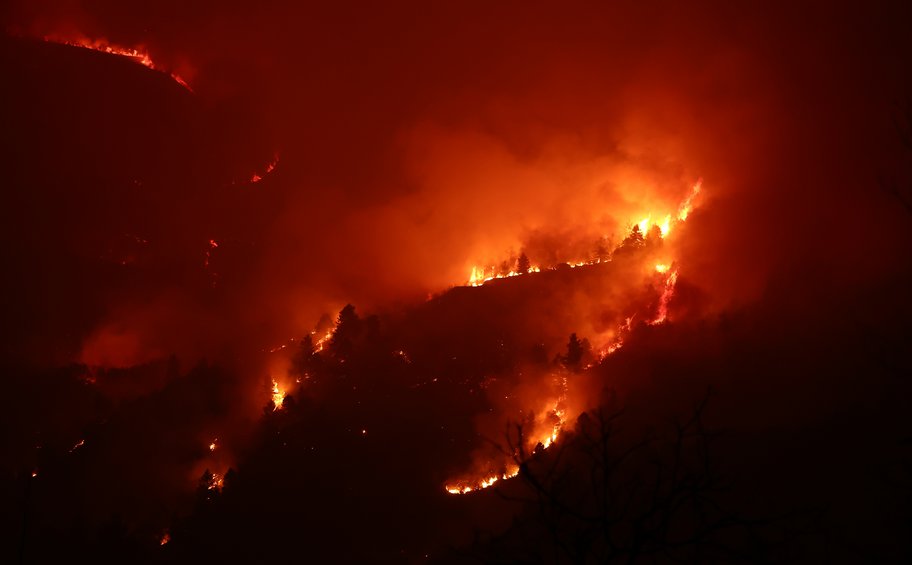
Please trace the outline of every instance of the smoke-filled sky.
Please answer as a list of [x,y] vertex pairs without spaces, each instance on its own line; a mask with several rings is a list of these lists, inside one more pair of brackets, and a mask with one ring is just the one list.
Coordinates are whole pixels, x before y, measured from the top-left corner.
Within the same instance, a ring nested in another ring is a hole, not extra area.
[[[473,265],[495,264],[525,249],[534,263],[577,260],[602,236],[619,240],[640,217],[670,214],[700,177],[707,193],[699,226],[683,240],[688,274],[722,303],[755,299],[774,271],[798,262],[820,262],[838,277],[877,267],[883,256],[868,251],[890,243],[896,206],[875,185],[896,145],[891,119],[903,99],[908,67],[901,30],[905,12],[883,6],[860,13],[830,5],[631,4],[571,6],[524,2],[305,6],[284,3],[168,2],[141,7],[122,2],[13,2],[4,13],[6,31],[23,38],[96,39],[147,49],[158,66],[185,77],[194,94],[162,84],[135,86],[93,84],[93,75],[112,63],[83,56],[85,71],[62,87],[37,64],[26,66],[24,81],[44,81],[44,95],[63,114],[99,115],[114,108],[118,115],[82,141],[48,123],[40,139],[11,139],[28,160],[49,137],[59,138],[52,151],[81,153],[73,175],[50,182],[29,169],[39,163],[13,163],[15,184],[25,191],[46,190],[22,228],[53,258],[64,239],[89,256],[141,251],[136,268],[154,271],[180,254],[182,273],[157,282],[144,275],[121,291],[90,300],[65,346],[90,362],[130,364],[177,350],[189,356],[219,356],[221,348],[252,337],[264,347],[311,330],[321,315],[350,302],[375,311],[465,282]],[[219,295],[202,306],[192,290],[207,250]],[[56,204],[72,200],[99,210],[99,216],[54,221]],[[16,111],[37,120],[47,110],[31,97]],[[265,167],[278,154],[277,170],[255,185],[242,182]],[[126,202],[136,215],[126,221],[111,195]],[[137,144],[145,159],[137,158],[130,139],[158,138]],[[59,279],[54,266],[45,266],[42,278]],[[120,353],[111,358],[104,343],[116,343]],[[48,293],[68,292],[47,281]]]

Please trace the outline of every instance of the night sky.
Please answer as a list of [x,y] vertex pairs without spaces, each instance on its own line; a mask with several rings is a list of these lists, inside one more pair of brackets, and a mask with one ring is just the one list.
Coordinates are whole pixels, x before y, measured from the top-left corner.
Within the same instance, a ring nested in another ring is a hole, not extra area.
[[83,558],[98,562],[791,563],[908,562],[912,521],[912,331],[912,34],[912,7],[882,3],[691,3],[399,2],[381,3],[12,1],[0,7],[3,203],[0,207],[0,377],[6,392],[0,405],[0,562],[27,563]]

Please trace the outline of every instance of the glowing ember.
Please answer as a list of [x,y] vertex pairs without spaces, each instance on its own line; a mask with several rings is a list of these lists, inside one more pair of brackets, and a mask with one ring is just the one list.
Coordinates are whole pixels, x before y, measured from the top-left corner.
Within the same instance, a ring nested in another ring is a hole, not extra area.
[[274,378],[272,381],[273,384],[272,389],[272,399],[274,406],[274,411],[282,408],[286,394],[284,390],[279,387],[279,385]]
[[192,88],[189,85],[184,79],[175,73],[167,70],[153,61],[149,53],[142,47],[132,48],[128,48],[111,44],[102,39],[92,40],[85,38],[74,40],[63,39],[51,36],[45,36],[44,40],[50,42],[76,47],[93,50],[117,56],[125,57],[145,66],[150,69],[163,73],[169,76],[188,91],[193,92]]
[[213,472],[211,478],[207,487],[208,490],[219,490],[223,487],[224,479],[222,475]]
[[211,452],[215,451],[218,447],[218,438],[216,438],[209,444],[208,448],[210,452]]
[[69,453],[72,453],[85,444],[85,441],[86,440],[82,439],[74,445],[69,451]]

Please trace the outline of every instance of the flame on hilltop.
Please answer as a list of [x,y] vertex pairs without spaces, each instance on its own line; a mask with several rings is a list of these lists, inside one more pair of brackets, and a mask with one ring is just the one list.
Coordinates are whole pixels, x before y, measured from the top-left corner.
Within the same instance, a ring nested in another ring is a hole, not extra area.
[[[679,207],[676,215],[665,214],[660,221],[654,221],[651,213],[631,226],[631,234],[635,228],[644,236],[649,233],[649,229],[653,226],[659,227],[660,237],[664,239],[670,234],[674,226],[684,222],[695,207],[695,200],[701,192],[702,179],[699,179],[692,187],[690,193]],[[465,285],[475,287],[481,286],[492,280],[513,277],[528,274],[515,269],[508,272],[498,272],[496,267],[481,267],[473,264],[469,278]],[[566,263],[569,267],[574,268],[602,263],[603,259],[599,257],[595,259]],[[662,274],[668,270],[667,264],[658,264],[655,269]],[[541,266],[530,266],[528,273],[537,273],[543,270]]]
[[[532,445],[547,449],[557,441],[568,417],[565,405],[568,391],[568,382],[565,374],[560,379],[560,394],[547,404],[545,412],[552,422],[543,435],[532,439]],[[649,229],[653,225],[657,226],[663,239],[669,235],[673,226],[685,221],[694,208],[696,198],[701,192],[702,178],[693,185],[689,195],[679,207],[676,215],[665,214],[660,222],[653,222],[651,213],[632,226],[631,231],[637,230],[642,234],[647,234]],[[645,323],[651,325],[658,325],[667,321],[669,304],[674,294],[678,273],[677,265],[673,261],[655,263],[651,276],[663,275],[662,288],[655,317]],[[520,470],[515,461],[509,463],[509,470],[499,473],[492,472],[486,473],[475,479],[464,479],[445,485],[445,490],[451,494],[464,494],[487,488],[500,481],[509,479],[517,475]],[[623,347],[626,336],[631,332],[634,316],[628,316],[613,334],[611,340],[599,353],[599,361],[603,360]],[[506,274],[493,274],[486,276],[485,269],[473,266],[468,286],[480,286],[493,279],[517,276],[523,274],[513,270]],[[584,261],[568,264],[572,268],[601,263],[602,259],[598,258],[590,261]],[[540,267],[532,267],[529,272],[541,272]],[[593,365],[588,365],[585,369],[590,369]],[[533,449],[532,456],[536,455]]]
[[150,69],[160,72],[169,76],[176,82],[190,92],[194,92],[187,82],[177,74],[154,62],[149,52],[142,46],[132,48],[120,46],[110,43],[104,39],[90,39],[83,37],[75,39],[65,39],[54,36],[44,36],[44,41],[92,50],[128,58]]

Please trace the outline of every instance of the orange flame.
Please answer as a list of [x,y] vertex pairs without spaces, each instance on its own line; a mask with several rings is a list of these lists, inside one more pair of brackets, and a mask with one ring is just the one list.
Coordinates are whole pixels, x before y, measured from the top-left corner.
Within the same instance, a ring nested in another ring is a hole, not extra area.
[[679,209],[677,216],[678,220],[682,222],[686,220],[689,215],[692,211],[694,206],[694,201],[701,191],[702,183],[702,177],[693,185],[691,193],[685,200]]
[[274,411],[282,408],[286,394],[285,390],[281,389],[277,381],[274,378],[272,381],[272,399],[274,406]]
[[678,273],[675,268],[666,279],[663,291],[660,297],[658,311],[656,317],[648,323],[651,325],[657,325],[666,321],[668,313],[668,305],[672,297],[673,297]]
[[124,47],[112,44],[103,39],[91,40],[87,38],[80,38],[75,40],[65,39],[53,36],[45,36],[44,40],[49,42],[98,51],[109,54],[128,58],[150,69],[166,74],[188,91],[193,92],[187,81],[177,74],[155,63],[147,50],[141,46],[133,48]]

